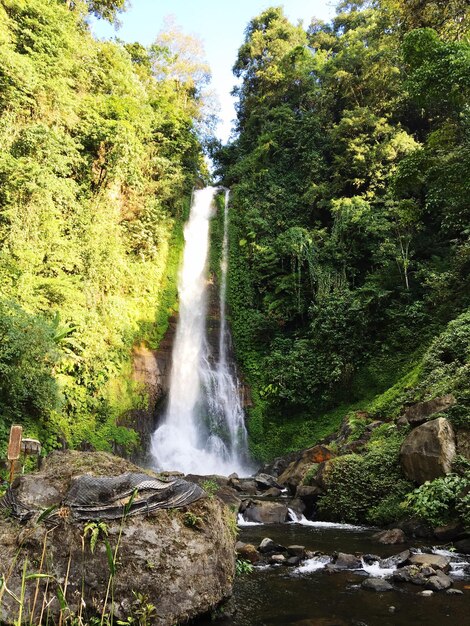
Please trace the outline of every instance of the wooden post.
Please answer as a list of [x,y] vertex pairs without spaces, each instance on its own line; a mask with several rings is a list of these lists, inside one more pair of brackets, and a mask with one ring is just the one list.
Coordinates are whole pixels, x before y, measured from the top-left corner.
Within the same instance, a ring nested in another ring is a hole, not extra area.
[[9,479],[10,485],[13,481],[14,477],[15,463],[19,460],[21,452],[22,433],[23,431],[22,426],[18,425],[12,425],[10,432],[10,437],[9,441],[7,457],[10,464],[10,470]]

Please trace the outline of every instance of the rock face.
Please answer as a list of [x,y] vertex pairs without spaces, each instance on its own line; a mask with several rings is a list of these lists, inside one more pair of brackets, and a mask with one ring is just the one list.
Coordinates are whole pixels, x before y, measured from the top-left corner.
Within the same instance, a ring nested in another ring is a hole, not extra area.
[[320,464],[332,458],[333,454],[326,446],[318,445],[302,451],[288,466],[278,478],[278,483],[286,486],[294,493],[297,487],[302,481],[313,464]]
[[[155,418],[158,404],[167,393],[169,389],[169,382],[171,366],[171,352],[176,326],[176,318],[171,316],[167,331],[164,336],[157,351],[151,350],[143,344],[134,346],[132,353],[132,378],[145,392],[147,396],[146,407],[129,412],[121,421],[121,425],[134,429],[139,434],[141,443],[140,449],[148,450],[151,436],[156,427]],[[136,454],[136,459],[143,455]],[[119,449],[117,453],[123,453]]]
[[445,411],[451,407],[456,403],[456,398],[451,394],[435,398],[429,401],[421,402],[407,407],[403,415],[411,425],[416,426],[423,423],[431,416],[437,413]]
[[289,517],[288,510],[284,504],[273,502],[256,500],[243,501],[240,510],[247,521],[269,524],[278,523],[283,523],[287,521]]
[[438,418],[413,429],[404,442],[400,451],[400,460],[404,474],[411,480],[419,484],[445,475],[451,471],[451,464],[456,453],[455,438],[453,430],[449,422],[444,418]]
[[[85,524],[69,521],[65,507],[60,508],[53,525],[34,518],[21,526],[14,518],[0,517],[0,570],[8,579],[8,590],[20,596],[23,565],[27,561],[27,574],[46,574],[50,577],[31,579],[26,582],[23,619],[34,623],[38,621],[43,600],[50,602],[49,609],[52,619],[58,621],[61,610],[57,596],[59,586],[65,591],[66,613],[78,614],[81,609],[85,618],[113,611],[118,619],[124,620],[131,616],[137,593],[157,608],[153,623],[164,626],[192,618],[213,608],[230,595],[234,570],[234,537],[230,529],[230,513],[218,498],[205,497],[182,509],[158,510],[147,516],[128,517],[123,520],[110,520],[98,531],[96,545],[92,552],[89,536],[83,540]],[[88,473],[101,476],[113,476],[125,472],[140,471],[128,462],[103,453],[85,453],[69,452],[51,454],[40,473],[18,478],[22,499],[43,509],[61,502],[68,491],[73,477]],[[13,624],[18,616],[18,604],[9,594],[3,594],[1,623]],[[111,575],[112,561],[109,556],[116,550],[115,573]],[[112,589],[105,604],[108,583]],[[33,602],[38,584],[38,601]]]

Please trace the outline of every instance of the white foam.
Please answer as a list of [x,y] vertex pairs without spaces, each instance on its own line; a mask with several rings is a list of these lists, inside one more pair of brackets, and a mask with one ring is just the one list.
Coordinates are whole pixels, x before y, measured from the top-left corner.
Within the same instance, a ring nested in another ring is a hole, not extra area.
[[296,568],[293,572],[295,574],[306,574],[314,572],[324,568],[328,564],[331,562],[331,557],[327,555],[319,556],[307,560],[300,566]]
[[255,526],[262,525],[262,523],[245,520],[242,514],[239,513],[237,517],[237,525],[240,527]]
[[396,568],[383,568],[379,566],[379,561],[375,561],[370,564],[365,563],[363,559],[361,559],[362,565],[362,569],[371,576],[375,578],[384,578],[388,577],[392,575]]

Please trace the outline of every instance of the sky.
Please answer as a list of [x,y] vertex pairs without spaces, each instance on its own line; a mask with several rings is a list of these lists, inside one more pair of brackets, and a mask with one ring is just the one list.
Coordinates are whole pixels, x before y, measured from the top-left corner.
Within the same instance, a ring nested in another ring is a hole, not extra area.
[[102,20],[93,22],[92,29],[95,35],[100,38],[118,38],[131,42],[137,41],[145,45],[153,43],[162,27],[166,16],[173,15],[177,23],[185,33],[196,36],[202,41],[212,74],[212,88],[217,94],[220,106],[219,116],[221,120],[216,133],[223,142],[227,141],[235,117],[234,102],[230,93],[236,82],[232,72],[238,49],[243,42],[245,29],[249,21],[268,7],[282,5],[287,16],[294,24],[301,20],[306,28],[310,24],[311,17],[315,17],[326,21],[334,15],[334,0],[165,0],[131,0],[131,7],[120,16],[121,26],[116,32],[114,27]]

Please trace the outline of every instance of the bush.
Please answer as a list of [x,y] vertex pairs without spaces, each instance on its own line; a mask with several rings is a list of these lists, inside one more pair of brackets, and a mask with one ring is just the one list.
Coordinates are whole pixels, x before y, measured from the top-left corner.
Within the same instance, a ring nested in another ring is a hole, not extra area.
[[459,517],[468,524],[470,520],[470,499],[469,494],[464,492],[470,489],[470,481],[465,477],[452,474],[431,481],[427,481],[422,485],[406,496],[402,504],[403,508],[408,510],[421,519],[435,527],[444,525],[456,517]]
[[328,493],[319,500],[319,509],[322,514],[334,520],[354,523],[388,524],[403,516],[403,511],[399,505],[412,485],[402,477],[398,456],[403,436],[388,426],[389,431],[371,440],[364,455],[352,454],[339,457],[330,461],[325,479]]

